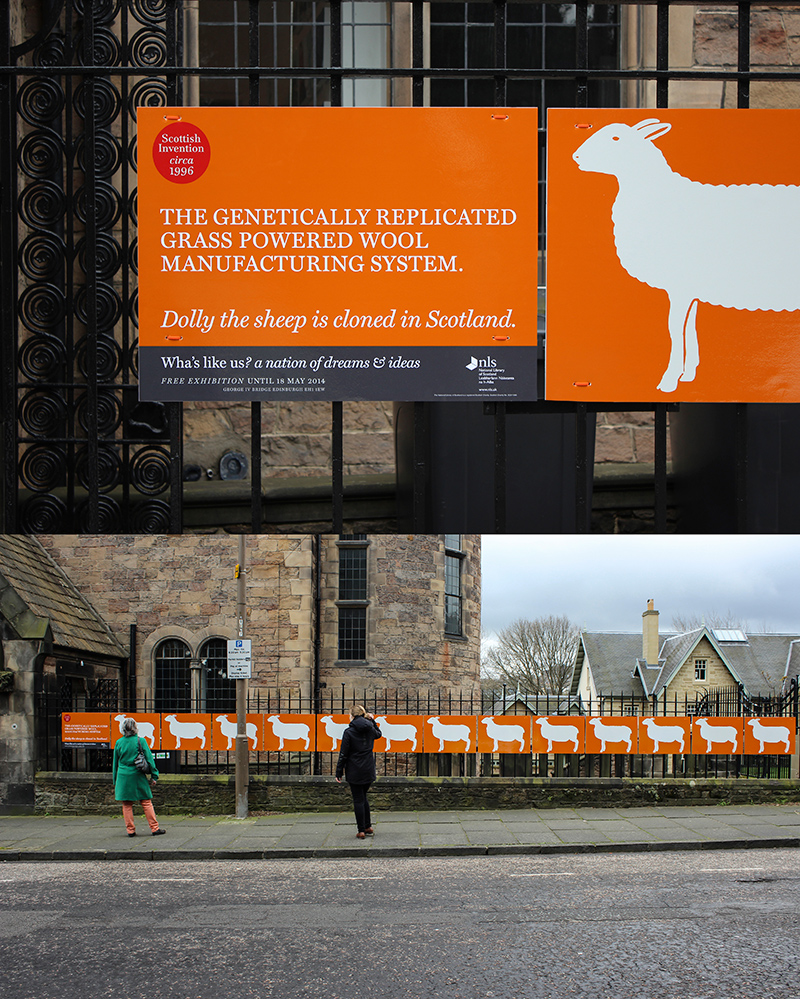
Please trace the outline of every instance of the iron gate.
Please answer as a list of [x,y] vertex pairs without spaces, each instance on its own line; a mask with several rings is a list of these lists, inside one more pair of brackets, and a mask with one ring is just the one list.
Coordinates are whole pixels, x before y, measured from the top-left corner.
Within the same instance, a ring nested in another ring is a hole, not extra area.
[[[751,3],[735,4],[739,24],[734,67],[677,69],[670,66],[670,16],[679,3],[656,2],[655,60],[651,67],[619,68],[621,15],[646,5],[492,0],[484,3],[315,0],[294,3],[259,0],[33,0],[4,6],[0,19],[0,237],[2,352],[2,530],[38,533],[181,532],[184,528],[183,405],[140,402],[137,397],[136,107],[197,102],[201,80],[216,101],[255,103],[349,103],[380,81],[387,102],[444,102],[589,106],[617,103],[622,86],[654,87],[656,107],[668,107],[670,84],[692,80],[723,81],[735,87],[738,108],[748,107],[753,81],[800,80],[800,71],[751,66]],[[568,415],[574,436],[576,530],[587,530],[591,504],[592,426],[598,405],[539,403],[486,404],[483,417],[494,427],[493,465],[494,530],[507,529],[507,499],[516,477],[506,458],[508,423],[522,416]],[[428,505],[431,470],[428,403],[413,406],[411,528],[429,531]],[[333,533],[342,532],[345,499],[343,445],[344,403],[330,405],[330,498],[326,515]],[[617,410],[650,409],[655,424],[654,529],[667,528],[667,405],[615,405]],[[250,454],[249,529],[257,533],[263,524],[262,480],[263,406],[253,402],[248,415]],[[229,64],[209,64],[196,40],[198,17],[220,13],[234,22]],[[747,406],[738,406],[735,466],[737,528],[747,530]],[[387,65],[359,61],[355,43],[366,23],[386,33]],[[402,15],[408,28],[407,55],[398,55],[393,34]],[[370,19],[361,15],[370,5],[384,12]],[[733,9],[711,1],[698,7]]]

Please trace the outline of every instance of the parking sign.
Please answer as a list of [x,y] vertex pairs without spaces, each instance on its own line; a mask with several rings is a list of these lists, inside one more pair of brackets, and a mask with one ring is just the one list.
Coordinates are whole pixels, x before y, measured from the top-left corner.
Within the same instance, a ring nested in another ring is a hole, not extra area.
[[227,653],[228,679],[249,679],[251,675],[251,641],[243,639],[228,640],[227,647]]

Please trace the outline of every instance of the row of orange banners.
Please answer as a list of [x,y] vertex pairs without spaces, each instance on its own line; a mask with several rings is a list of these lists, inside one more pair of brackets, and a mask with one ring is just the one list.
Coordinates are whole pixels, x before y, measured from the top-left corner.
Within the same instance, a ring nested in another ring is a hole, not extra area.
[[[754,718],[514,716],[477,716],[379,715],[375,718],[384,736],[374,744],[379,753],[469,753],[652,754],[745,755],[794,754],[796,746],[796,721],[786,717]],[[153,750],[234,750],[237,718],[231,714],[147,714],[63,713],[62,718],[62,740],[64,744],[104,744],[113,746],[120,737],[123,720],[133,718],[137,723],[139,734]],[[247,735],[251,751],[338,751],[349,715],[281,714],[247,714]]]

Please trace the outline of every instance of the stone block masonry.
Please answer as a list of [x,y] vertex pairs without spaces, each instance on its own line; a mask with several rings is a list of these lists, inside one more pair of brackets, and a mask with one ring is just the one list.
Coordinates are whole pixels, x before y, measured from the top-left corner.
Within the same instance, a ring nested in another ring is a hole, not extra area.
[[[800,780],[709,779],[537,778],[380,777],[370,792],[370,801],[375,811],[439,811],[477,809],[536,809],[591,807],[633,807],[645,805],[780,804],[800,802]],[[249,805],[251,812],[349,812],[352,806],[349,790],[329,777],[254,776],[249,783]],[[56,815],[119,814],[120,806],[114,799],[111,775],[43,772],[36,775],[35,813]],[[157,814],[233,814],[235,810],[234,775],[208,776],[164,775],[154,787],[154,802]]]

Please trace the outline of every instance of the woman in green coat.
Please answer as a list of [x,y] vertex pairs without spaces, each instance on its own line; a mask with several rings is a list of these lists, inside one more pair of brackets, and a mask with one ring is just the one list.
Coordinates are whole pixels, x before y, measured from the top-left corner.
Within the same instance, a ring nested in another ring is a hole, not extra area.
[[115,744],[113,756],[113,776],[115,788],[115,800],[122,802],[123,817],[129,838],[136,835],[133,813],[133,804],[138,801],[142,806],[151,831],[152,835],[161,835],[166,831],[159,826],[152,803],[152,793],[148,776],[139,771],[134,765],[134,761],[141,747],[151,769],[150,778],[157,780],[159,776],[150,749],[145,740],[139,738],[136,722],[131,718],[124,718],[121,727],[122,736]]

